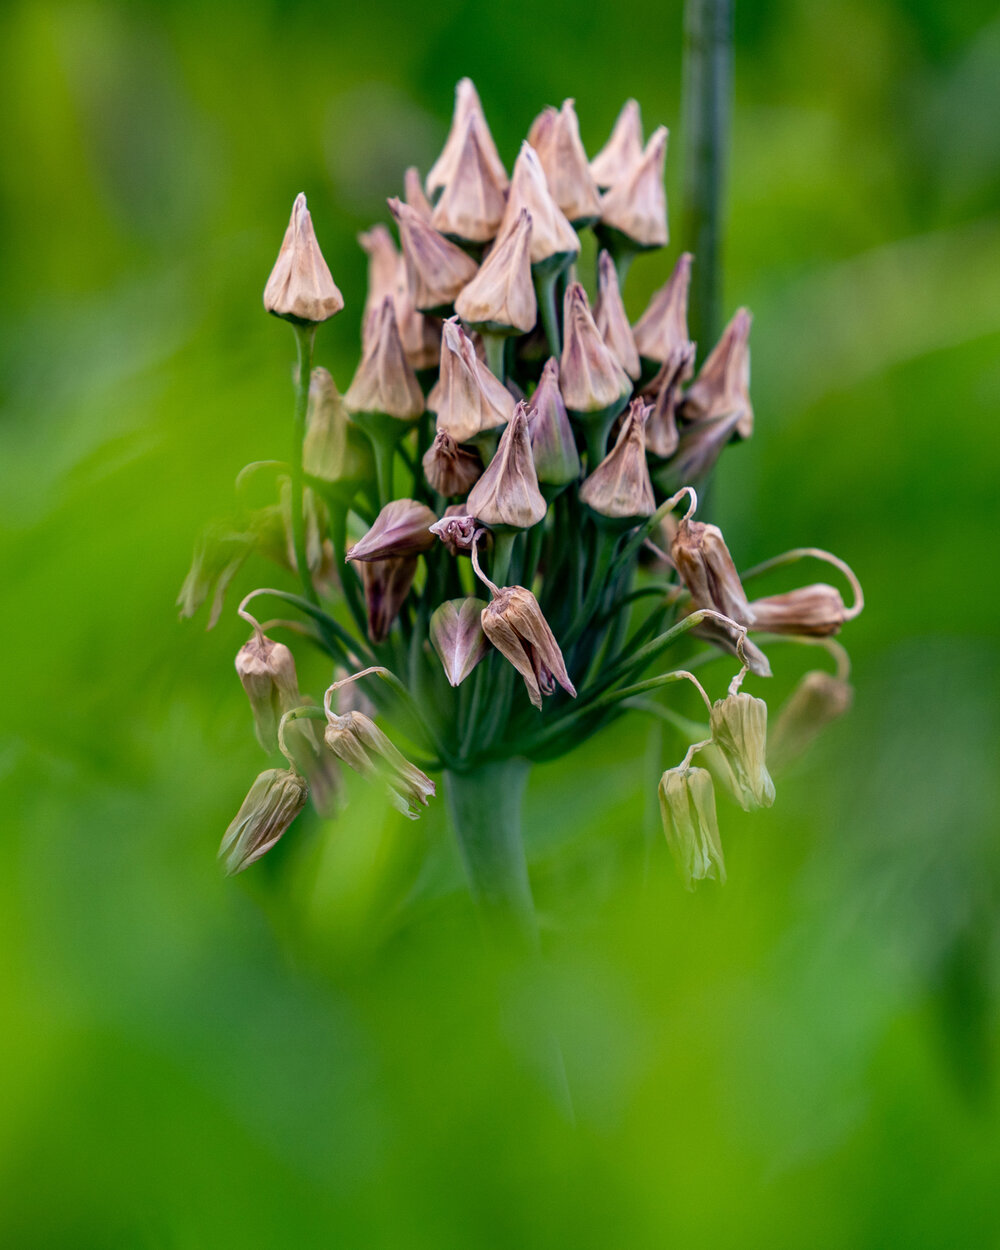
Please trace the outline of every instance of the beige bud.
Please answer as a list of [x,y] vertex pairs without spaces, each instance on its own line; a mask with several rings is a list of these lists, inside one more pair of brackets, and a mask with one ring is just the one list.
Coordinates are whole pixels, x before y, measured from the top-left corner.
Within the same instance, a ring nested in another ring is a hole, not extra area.
[[450,238],[471,244],[484,244],[496,236],[505,208],[505,181],[501,182],[491,168],[482,150],[476,117],[469,117],[465,135],[453,173],[432,211],[431,223],[434,228]]
[[531,216],[530,260],[533,266],[552,264],[560,267],[580,251],[580,241],[575,231],[550,194],[542,166],[533,148],[525,141],[515,162],[508,200],[498,234],[501,239],[516,225],[521,209],[527,209]]
[[515,402],[510,393],[479,358],[472,339],[465,332],[455,317],[444,322],[443,331],[440,374],[426,401],[428,409],[436,414],[437,429],[446,431],[458,443],[468,443],[485,432],[503,427],[513,413]]
[[593,314],[595,323],[605,342],[631,379],[636,380],[640,377],[641,365],[632,329],[629,323],[620,290],[617,273],[612,257],[607,250],[601,250],[598,262],[598,295]]
[[679,353],[688,353],[691,347],[687,325],[688,296],[693,256],[685,252],[678,259],[668,281],[653,295],[647,308],[633,328],[636,345],[641,357],[662,364],[677,358]]
[[839,591],[829,584],[818,583],[809,585],[785,593],[750,601],[749,615],[755,629],[772,633],[813,636],[829,636],[837,633],[845,621],[853,615],[846,607]]
[[579,283],[569,283],[564,300],[564,342],[560,363],[560,384],[566,407],[572,414],[580,415],[604,411],[622,402],[632,391],[631,379],[605,342],[592,316],[584,289]]
[[754,415],[749,393],[750,379],[749,337],[752,318],[747,309],[741,307],[732,318],[684,397],[681,415],[686,422],[700,422],[736,415],[735,432],[744,440],[752,435]]
[[595,184],[604,191],[617,184],[641,161],[643,153],[643,135],[639,105],[635,99],[629,99],[621,109],[608,141],[590,163],[590,171]]
[[426,185],[427,194],[433,199],[452,181],[463,147],[470,117],[474,120],[480,152],[495,182],[505,190],[508,180],[487,123],[479,96],[470,78],[462,78],[456,86],[454,112],[444,149],[427,176]]
[[367,280],[367,289],[362,320],[362,338],[364,342],[371,315],[377,312],[386,296],[394,296],[401,256],[387,227],[380,223],[357,236],[358,242],[368,257]]
[[546,176],[550,194],[571,224],[576,228],[591,224],[601,215],[600,199],[579,134],[579,126],[573,99],[566,99],[559,111],[549,107],[534,121],[527,140],[535,150]]
[[704,768],[682,766],[664,771],[659,784],[659,798],[664,831],[669,847],[688,890],[692,889],[695,881],[712,878],[724,883],[727,877],[718,825],[714,792],[711,776]]
[[344,404],[328,371],[319,367],[312,371],[303,448],[303,469],[307,475],[330,484],[357,485],[373,476],[371,444],[360,430],[351,423]]
[[259,859],[274,846],[307,803],[308,789],[305,780],[294,771],[283,769],[269,769],[259,775],[223,837],[218,854],[225,862],[227,875],[234,875]]
[[437,318],[420,313],[416,308],[411,295],[405,260],[400,256],[394,299],[397,328],[405,357],[413,370],[423,370],[436,369],[440,360],[441,340],[441,323]]
[[623,421],[614,446],[611,451],[584,482],[580,489],[580,500],[602,516],[634,525],[657,510],[647,464],[644,428],[650,408],[641,399],[633,400]]
[[257,739],[263,750],[269,753],[276,750],[278,725],[282,715],[301,703],[294,658],[289,648],[268,638],[257,629],[253,636],[236,654],[235,667],[251,706]]
[[432,208],[424,192],[419,172],[415,165],[407,168],[404,174],[404,195],[406,204],[413,209],[429,224],[431,219]]
[[789,696],[776,718],[768,741],[767,762],[775,772],[780,772],[802,754],[828,725],[848,711],[854,698],[850,683],[840,677],[819,670],[806,673]]
[[330,712],[324,738],[327,747],[341,760],[368,780],[378,780],[384,784],[391,802],[402,813],[412,819],[419,817],[420,810],[435,793],[434,782],[401,754],[388,737],[368,716],[357,710],[341,716]]
[[344,399],[350,413],[379,413],[405,421],[414,420],[424,411],[424,398],[412,368],[404,353],[397,326],[393,298],[386,297],[378,311],[369,341],[364,348],[361,361]]
[[713,703],[710,716],[712,737],[728,766],[735,794],[742,807],[748,811],[773,805],[775,795],[774,785],[766,767],[767,743],[767,704],[762,700],[741,691]]
[[476,275],[455,300],[455,310],[466,324],[486,332],[525,334],[534,327],[537,317],[537,301],[531,271],[530,249],[532,226],[530,213],[523,208],[513,225],[491,250]]
[[440,429],[422,461],[425,478],[433,490],[445,497],[465,496],[483,472],[483,463],[477,450],[460,446],[446,430]]
[[481,613],[481,625],[488,639],[513,665],[525,681],[530,701],[540,711],[543,695],[553,694],[557,683],[571,696],[576,697],[576,692],[567,672],[561,651],[534,595],[523,586],[499,588],[492,601]]
[[524,402],[519,403],[503,432],[496,454],[469,494],[467,504],[468,512],[490,528],[504,527],[527,528],[543,520],[548,508],[539,488],[532,455],[530,434]]
[[449,310],[457,295],[476,273],[478,267],[471,257],[437,231],[415,210],[397,199],[388,199],[388,205],[398,225],[409,291],[415,307],[419,312],[432,313]]
[[436,520],[436,515],[427,505],[411,499],[393,500],[382,508],[368,532],[346,552],[346,560],[371,561],[420,554],[434,545],[434,537],[429,528]]
[[[690,376],[695,349],[693,343],[686,352],[680,351],[662,365],[647,387],[647,392],[654,396],[653,408],[646,425],[646,438],[647,448],[651,454],[660,458],[668,458],[677,452],[679,444],[679,432],[677,422],[677,411],[682,395],[681,385],[684,379]],[[685,478],[683,484],[689,484],[693,478]]]
[[601,199],[601,224],[624,235],[636,246],[644,250],[665,246],[668,240],[666,195],[664,185],[664,172],[668,133],[662,125],[651,136],[641,157]]
[[477,597],[445,601],[435,610],[430,619],[429,632],[432,644],[441,662],[450,685],[456,688],[469,675],[485,655],[489,645],[482,628],[481,614],[487,605]]
[[560,390],[558,361],[553,356],[546,363],[527,409],[532,455],[538,481],[542,486],[561,487],[578,480],[581,470],[581,462],[574,435]]
[[361,562],[361,578],[366,604],[369,636],[372,642],[381,643],[386,639],[409,593],[417,570],[418,560],[417,556],[404,556]]
[[317,324],[330,318],[343,309],[344,302],[318,246],[304,193],[295,198],[290,220],[276,261],[266,285],[263,298],[265,309],[272,314],[299,324]]

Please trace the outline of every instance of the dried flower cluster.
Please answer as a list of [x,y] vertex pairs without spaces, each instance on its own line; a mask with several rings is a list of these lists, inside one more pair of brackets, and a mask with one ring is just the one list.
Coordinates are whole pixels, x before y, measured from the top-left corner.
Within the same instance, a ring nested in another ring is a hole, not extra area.
[[[558,757],[630,709],[676,717],[655,695],[680,679],[695,685],[708,713],[704,731],[659,784],[664,830],[686,882],[726,875],[714,798],[720,785],[748,809],[774,801],[769,762],[783,764],[850,702],[844,652],[827,638],[862,609],[861,591],[847,566],[822,551],[798,549],[740,577],[720,529],[695,519],[697,492],[725,448],[753,433],[749,359],[750,314],[740,308],[698,368],[686,321],[692,255],[682,253],[638,320],[629,322],[621,288],[632,257],[667,245],[666,128],[644,140],[639,106],[627,101],[604,148],[591,160],[583,148],[573,99],[536,117],[508,176],[472,82],[458,84],[453,121],[443,151],[423,182],[414,168],[404,174],[404,197],[387,200],[399,243],[382,223],[359,237],[368,258],[368,294],[361,315],[361,362],[342,396],[325,368],[311,369],[315,328],[344,307],[300,194],[263,298],[266,309],[294,325],[299,351],[294,448],[275,504],[212,527],[200,542],[180,600],[185,616],[210,599],[213,625],[230,582],[253,550],[270,556],[297,576],[302,588],[254,590],[239,608],[254,630],[235,661],[264,751],[284,753],[288,768],[269,768],[258,777],[222,843],[228,870],[240,871],[273,846],[311,797],[329,810],[341,763],[380,784],[398,809],[413,817],[436,791],[427,769],[466,773],[498,759]],[[759,632],[821,643],[837,659],[837,673],[809,672],[780,713],[768,748],[766,703],[740,689],[745,674],[771,675]],[[805,557],[827,560],[845,575],[855,594],[848,608],[835,587],[822,584],[752,599],[747,584],[773,566]],[[322,704],[301,697],[292,652],[264,630],[293,628],[330,657],[335,667]],[[740,664],[726,697],[713,703],[689,668],[726,653]],[[299,611],[302,620],[261,626],[246,608],[255,595],[270,595]],[[422,768],[407,759],[372,718],[377,709],[420,753]],[[584,230],[597,238],[597,266],[589,296],[579,260]],[[670,667],[668,652],[683,643],[688,668]],[[347,702],[358,680],[375,703]]]

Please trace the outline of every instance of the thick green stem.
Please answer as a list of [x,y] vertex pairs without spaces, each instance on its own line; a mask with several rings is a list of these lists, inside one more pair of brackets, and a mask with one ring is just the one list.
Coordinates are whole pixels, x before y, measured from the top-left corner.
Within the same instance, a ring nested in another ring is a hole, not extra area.
[[504,361],[506,336],[482,330],[481,335],[485,349],[488,367],[495,377],[502,382],[505,380],[505,372]]
[[559,270],[543,270],[533,269],[533,277],[539,311],[551,355],[559,358],[562,349],[560,331],[555,300],[555,291]]
[[514,544],[518,532],[510,530],[497,530],[494,535],[494,547],[490,570],[493,581],[501,588],[507,584]]
[[297,350],[297,369],[294,418],[293,451],[291,462],[291,502],[293,545],[297,569],[306,597],[314,604],[319,602],[309,570],[305,538],[304,503],[303,441],[305,437],[315,329],[314,325],[303,326],[294,325]]
[[372,439],[375,460],[377,487],[380,507],[384,507],[393,499],[393,461],[395,450],[395,444],[388,438],[377,436]]

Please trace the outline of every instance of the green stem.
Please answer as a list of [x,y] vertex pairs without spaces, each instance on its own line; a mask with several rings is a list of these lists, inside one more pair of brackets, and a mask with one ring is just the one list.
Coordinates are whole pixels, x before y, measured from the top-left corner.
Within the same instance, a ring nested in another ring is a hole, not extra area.
[[573,644],[593,621],[605,588],[615,550],[618,544],[618,534],[598,525],[597,530],[597,545],[590,573],[590,581],[585,600],[562,644],[564,651]]
[[395,443],[388,438],[378,435],[373,435],[371,441],[373,446],[376,471],[376,477],[380,508],[384,507],[393,499],[393,464],[395,449]]
[[315,330],[315,325],[302,326],[294,325],[297,353],[297,368],[294,419],[293,450],[291,462],[291,502],[293,546],[298,574],[307,599],[314,604],[320,602],[310,575],[305,539],[304,498],[303,445],[305,436]]
[[544,270],[533,269],[533,278],[539,311],[551,355],[559,358],[561,351],[561,338],[555,300],[555,290],[559,271],[554,269]]
[[513,530],[499,530],[494,532],[494,546],[490,569],[492,579],[498,587],[502,588],[506,585],[509,574],[512,554],[514,545],[518,532]]
[[481,334],[486,354],[488,368],[499,381],[504,382],[505,376],[504,358],[505,354],[505,336],[482,330]]

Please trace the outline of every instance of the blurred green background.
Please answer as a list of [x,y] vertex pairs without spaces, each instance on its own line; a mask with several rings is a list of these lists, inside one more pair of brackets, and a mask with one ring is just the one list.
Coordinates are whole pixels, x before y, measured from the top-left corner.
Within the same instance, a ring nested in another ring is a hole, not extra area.
[[[866,614],[844,635],[855,659],[856,707],[780,785],[775,809],[752,817],[721,805],[730,884],[684,893],[659,834],[654,780],[678,749],[638,720],[531,777],[525,825],[549,960],[540,974],[484,954],[438,803],[419,825],[406,824],[359,784],[337,826],[298,826],[275,857],[234,882],[221,879],[214,858],[219,838],[261,762],[231,660],[245,633],[229,611],[213,634],[177,620],[173,602],[202,522],[229,509],[235,472],[247,461],[287,454],[292,337],[259,303],[295,192],[306,190],[320,240],[349,307],[319,335],[318,358],[346,386],[356,358],[364,263],[354,233],[379,219],[408,162],[427,168],[444,138],[455,79],[471,74],[507,162],[539,107],[575,95],[585,144],[595,152],[628,94],[640,98],[646,127],[672,126],[668,188],[677,220],[680,159],[680,4],[330,5],[259,0],[66,4],[9,0],[0,17],[0,213],[2,217],[0,520],[4,540],[0,918],[0,1244],[15,1247],[975,1247],[1000,1245],[998,1099],[997,579],[1000,358],[1000,23],[992,3],[739,0],[725,305],[752,307],[756,437],[725,457],[713,505],[742,566],[798,544],[826,545],[854,563],[869,593]],[[575,1128],[561,1114],[534,1057],[540,1028],[560,1037],[577,1110]],[[676,256],[676,246],[633,267],[626,298],[635,316]],[[773,650],[778,699],[813,658],[792,647]],[[264,564],[244,570],[239,586],[274,581]]]

